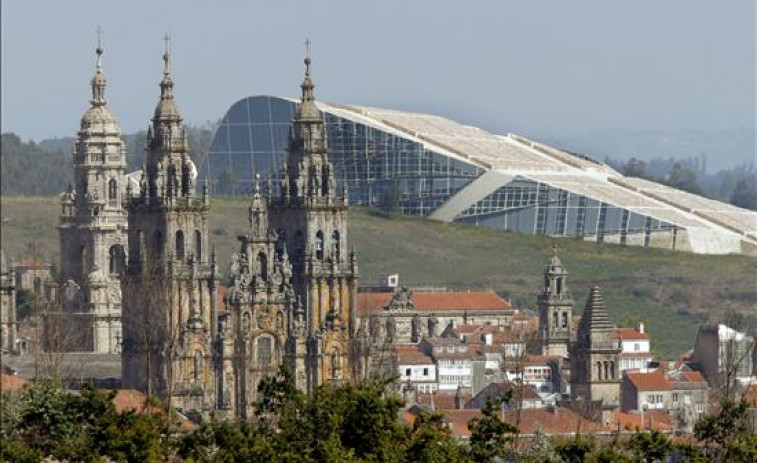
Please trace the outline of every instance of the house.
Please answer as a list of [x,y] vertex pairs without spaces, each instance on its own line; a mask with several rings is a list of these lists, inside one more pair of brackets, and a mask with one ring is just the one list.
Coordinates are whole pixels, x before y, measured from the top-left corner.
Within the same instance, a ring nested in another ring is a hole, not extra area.
[[430,393],[435,392],[438,388],[437,368],[433,358],[429,355],[422,352],[415,346],[399,346],[395,349],[397,372],[400,376],[399,381],[403,384],[411,384],[418,393]]
[[483,358],[477,351],[457,338],[439,338],[423,339],[419,347],[419,351],[432,357],[436,363],[438,380],[438,391],[456,391],[458,387],[471,388],[473,384],[473,361],[475,357],[483,362]]
[[623,327],[615,329],[615,336],[619,340],[621,351],[619,355],[620,359],[620,374],[627,370],[641,370],[647,368],[653,359],[650,348],[650,335],[645,332],[644,324],[640,322],[637,328],[631,328]]
[[625,371],[621,385],[621,407],[623,412],[638,413],[647,413],[654,410],[663,411],[670,414],[675,420],[677,427],[690,431],[700,415],[706,411],[709,397],[709,389],[706,381],[701,373],[693,371],[682,365],[676,368],[671,368],[668,364],[660,368],[649,372],[635,371]]
[[502,381],[491,383],[480,391],[468,401],[465,407],[470,408],[481,409],[485,407],[488,400],[494,398],[499,399],[507,403],[502,406],[506,409],[515,409],[519,407],[522,409],[527,409],[544,408],[546,405],[534,387],[526,385],[521,386],[512,382]]

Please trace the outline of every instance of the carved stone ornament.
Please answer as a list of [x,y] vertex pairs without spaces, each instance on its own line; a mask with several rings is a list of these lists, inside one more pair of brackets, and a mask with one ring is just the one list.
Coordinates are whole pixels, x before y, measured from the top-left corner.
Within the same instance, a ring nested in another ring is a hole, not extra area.
[[413,293],[407,287],[403,287],[393,295],[392,299],[388,305],[385,309],[392,312],[404,312],[411,311],[415,310],[412,298]]

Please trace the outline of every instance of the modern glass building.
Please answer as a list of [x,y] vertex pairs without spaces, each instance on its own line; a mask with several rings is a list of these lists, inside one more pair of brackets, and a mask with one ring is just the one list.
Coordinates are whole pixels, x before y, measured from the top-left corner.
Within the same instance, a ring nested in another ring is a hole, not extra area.
[[[497,135],[437,116],[331,103],[318,103],[325,120],[330,157],[340,184],[347,183],[352,204],[375,205],[391,197],[397,199],[404,213],[515,231],[634,245],[680,249],[703,253],[757,253],[757,213],[644,180],[625,177],[605,164],[586,157],[569,153],[513,134]],[[200,177],[209,180],[214,194],[249,194],[254,173],[278,179],[285,159],[288,140],[297,100],[270,96],[253,96],[238,101],[228,110],[216,132],[209,153],[200,165]]]

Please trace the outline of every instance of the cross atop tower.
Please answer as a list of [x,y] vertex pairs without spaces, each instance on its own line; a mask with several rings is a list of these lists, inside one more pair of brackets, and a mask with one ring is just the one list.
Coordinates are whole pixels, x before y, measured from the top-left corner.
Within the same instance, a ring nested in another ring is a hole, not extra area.
[[101,52],[102,48],[101,46],[101,42],[103,30],[101,26],[98,26],[96,30],[97,40],[97,50]]

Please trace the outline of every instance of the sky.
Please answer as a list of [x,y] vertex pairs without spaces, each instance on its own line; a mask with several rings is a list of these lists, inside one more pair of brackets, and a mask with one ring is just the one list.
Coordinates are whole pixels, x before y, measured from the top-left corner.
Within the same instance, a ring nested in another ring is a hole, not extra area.
[[[196,125],[219,119],[237,99],[254,94],[298,96],[306,36],[311,38],[316,98],[331,101],[432,113],[500,133],[513,132],[537,138],[568,139],[610,131],[755,130],[755,4],[754,0],[712,1],[691,0],[593,1],[502,1],[385,0],[373,2],[347,1],[163,1],[13,0],[2,2],[1,128],[29,139],[74,136],[90,95],[89,84],[94,68],[97,27],[102,27],[108,101],[124,133],[146,128],[158,97],[165,33],[170,30],[176,98],[186,122]],[[744,158],[756,156],[747,149]]]

